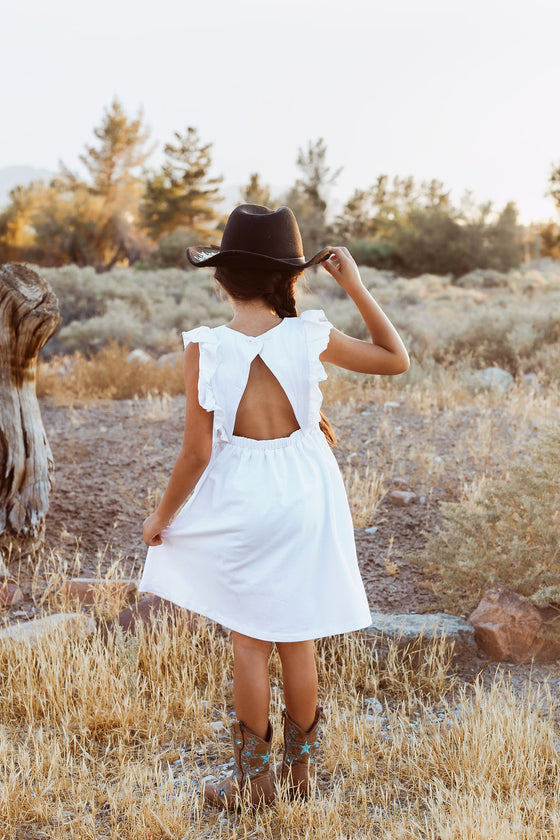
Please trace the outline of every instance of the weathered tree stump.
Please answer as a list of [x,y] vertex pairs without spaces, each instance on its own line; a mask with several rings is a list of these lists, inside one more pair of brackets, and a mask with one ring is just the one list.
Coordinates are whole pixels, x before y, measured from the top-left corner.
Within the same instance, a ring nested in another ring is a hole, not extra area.
[[49,503],[49,493],[53,483],[54,463],[44,428],[36,395],[36,363],[38,352],[55,332],[61,320],[57,300],[49,284],[35,272],[16,262],[0,266],[0,555],[30,551],[40,545],[44,537],[45,519]]

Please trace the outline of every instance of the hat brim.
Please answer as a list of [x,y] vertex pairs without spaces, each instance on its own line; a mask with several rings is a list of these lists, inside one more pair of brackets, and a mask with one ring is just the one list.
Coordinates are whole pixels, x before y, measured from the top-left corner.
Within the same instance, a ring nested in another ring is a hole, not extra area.
[[229,265],[241,267],[288,267],[302,270],[323,261],[328,257],[332,250],[330,246],[321,249],[311,259],[306,261],[304,257],[280,259],[257,253],[240,250],[221,251],[217,246],[202,246],[198,247],[190,247],[186,249],[187,258],[194,267],[208,267],[224,265]]

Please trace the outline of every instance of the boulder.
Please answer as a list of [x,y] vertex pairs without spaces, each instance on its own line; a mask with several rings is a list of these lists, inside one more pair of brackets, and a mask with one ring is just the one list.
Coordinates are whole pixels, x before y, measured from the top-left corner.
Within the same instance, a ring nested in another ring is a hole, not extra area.
[[20,603],[24,597],[21,589],[17,584],[3,583],[0,586],[0,606],[11,606]]
[[489,367],[471,374],[471,384],[475,390],[483,390],[495,392],[506,392],[514,385],[514,377],[507,371],[498,367]]
[[67,634],[74,636],[83,637],[95,633],[96,623],[93,618],[81,613],[59,613],[28,621],[10,625],[0,630],[0,641],[8,640],[21,641],[28,640],[32,643],[36,643],[42,638],[55,632],[62,627]]
[[397,490],[393,490],[388,495],[388,500],[391,504],[399,506],[407,506],[411,504],[417,498],[415,493],[411,491]]
[[141,363],[139,364],[150,362],[152,361],[152,357],[141,348],[138,348],[133,350],[128,354],[127,359],[127,363]]
[[469,622],[473,625],[478,644],[491,659],[519,664],[532,660],[549,661],[560,658],[560,606],[537,607],[508,587],[499,586],[486,591],[478,605],[469,617]]
[[59,593],[69,599],[77,599],[81,604],[88,605],[97,603],[103,600],[130,601],[136,597],[138,588],[137,582],[130,580],[108,580],[100,578],[73,578],[63,582]]
[[393,640],[400,649],[411,645],[419,653],[430,645],[435,637],[444,637],[452,648],[452,657],[455,665],[463,664],[478,656],[474,627],[463,619],[446,613],[410,614],[393,614],[371,613],[372,623],[362,632],[379,646],[382,656],[387,652],[389,639]]
[[170,366],[174,366],[179,363],[183,361],[184,357],[184,353],[180,351],[168,353],[163,355],[158,358],[156,363],[158,367]]

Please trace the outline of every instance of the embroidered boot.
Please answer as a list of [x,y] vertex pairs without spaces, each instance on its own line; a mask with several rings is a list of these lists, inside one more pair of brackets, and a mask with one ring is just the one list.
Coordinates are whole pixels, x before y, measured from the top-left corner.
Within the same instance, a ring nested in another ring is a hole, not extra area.
[[272,740],[272,728],[269,722],[266,739],[261,739],[240,721],[236,721],[231,727],[235,761],[235,769],[233,775],[220,783],[204,785],[204,796],[210,803],[227,808],[238,806],[244,796],[248,794],[252,804],[270,803],[275,795],[273,777],[270,771],[270,748]]
[[312,726],[306,732],[289,716],[286,710],[283,711],[284,725],[284,753],[281,768],[281,781],[288,780],[288,789],[291,796],[301,796],[305,797],[309,794],[310,783],[315,774],[315,756],[318,744],[318,725],[322,715],[322,707],[318,706]]

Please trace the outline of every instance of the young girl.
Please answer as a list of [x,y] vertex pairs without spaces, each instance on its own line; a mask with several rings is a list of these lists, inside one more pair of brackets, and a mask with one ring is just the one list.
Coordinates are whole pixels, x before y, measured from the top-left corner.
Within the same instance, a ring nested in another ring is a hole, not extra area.
[[[235,722],[232,727],[235,774],[220,784],[204,786],[208,801],[228,807],[243,793],[254,803],[274,799],[275,777],[270,768],[271,729],[268,660],[274,643],[281,658],[284,694],[284,753],[280,775],[292,795],[308,793],[320,715],[313,639],[368,627],[371,615],[357,563],[352,523],[342,479],[330,446],[335,436],[321,412],[320,381],[326,378],[322,362],[369,374],[397,374],[409,368],[408,353],[391,323],[363,285],[356,265],[346,247],[325,248],[306,262],[295,216],[287,207],[274,211],[255,205],[241,205],[230,214],[220,247],[189,248],[188,257],[194,266],[216,266],[216,277],[234,309],[230,323],[213,329],[203,326],[185,333],[186,424],[183,445],[158,509],[144,521],[144,538],[149,548],[140,588],[203,615],[231,629],[233,641]],[[334,328],[320,310],[296,314],[294,286],[303,269],[319,262],[354,301],[371,335],[371,343],[346,336]]]

